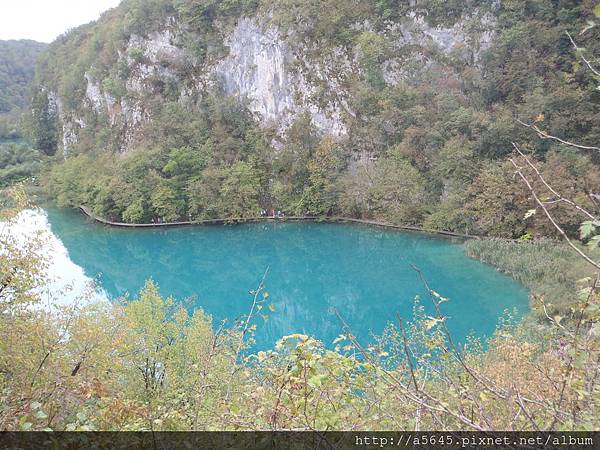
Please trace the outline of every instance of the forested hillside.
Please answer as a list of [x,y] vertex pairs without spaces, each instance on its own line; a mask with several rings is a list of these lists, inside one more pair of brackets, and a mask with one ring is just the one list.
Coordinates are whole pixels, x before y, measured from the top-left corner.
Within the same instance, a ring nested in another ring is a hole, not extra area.
[[[292,214],[335,215],[377,219],[428,228],[507,237],[554,232],[535,216],[521,220],[532,205],[502,161],[512,150],[514,140],[533,152],[547,178],[592,208],[600,186],[597,154],[573,151],[553,139],[539,142],[537,134],[517,121],[536,125],[565,139],[590,144],[600,139],[598,86],[578,55],[598,53],[598,29],[587,24],[594,19],[593,2],[561,0],[439,2],[435,0],[413,2],[328,0],[327,4],[294,0],[221,2],[155,0],[149,3],[129,0],[94,24],[73,31],[53,44],[43,56],[37,76],[37,94],[34,101],[38,147],[50,154],[59,151],[67,158],[49,177],[49,189],[62,205],[88,204],[99,215],[128,222],[246,216],[271,208]],[[577,233],[578,221],[555,204],[556,213],[564,215],[569,233]]]
[[37,60],[40,53],[46,46],[46,44],[28,40],[11,40],[9,41],[0,41],[0,114],[4,114],[16,110],[20,110],[24,108],[28,105],[30,95],[29,86],[34,77],[34,73]]
[[0,41],[0,141],[4,139],[13,139],[23,134],[21,117],[29,103],[31,96],[31,84],[34,78],[34,73],[38,57],[47,44],[26,40],[11,40],[9,41]]
[[38,57],[47,44],[26,40],[12,40],[8,41],[0,41],[0,189],[8,185],[26,178],[39,171],[41,167],[39,154],[21,141],[25,133],[23,117],[27,112],[31,95],[31,86]]

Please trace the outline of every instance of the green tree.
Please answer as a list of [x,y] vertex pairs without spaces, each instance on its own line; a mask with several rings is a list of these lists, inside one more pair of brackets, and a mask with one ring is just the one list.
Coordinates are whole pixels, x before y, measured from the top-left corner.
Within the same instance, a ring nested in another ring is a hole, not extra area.
[[189,199],[189,208],[188,213],[194,218],[208,219],[215,218],[221,218],[223,213],[222,206],[220,200],[220,193],[226,174],[225,169],[209,166],[203,171],[200,179],[191,180],[186,188],[186,192]]
[[152,193],[150,198],[151,202],[151,207],[157,217],[167,222],[173,222],[183,217],[185,209],[185,202],[181,196],[181,193],[177,191],[166,181],[162,181]]
[[300,214],[317,215],[327,215],[332,213],[337,205],[338,193],[338,178],[344,167],[345,162],[339,144],[331,138],[324,138],[315,151],[313,156],[307,166],[309,174],[309,185],[305,189],[298,205],[296,208]]
[[368,192],[374,206],[374,214],[393,223],[408,224],[418,224],[426,212],[425,208],[429,201],[429,195],[426,188],[425,181],[417,169],[413,167],[407,159],[401,155],[392,153],[389,157],[378,160],[373,171],[372,184]]
[[273,162],[273,171],[275,175],[277,188],[274,192],[274,199],[277,206],[284,209],[297,202],[309,182],[310,173],[308,168],[308,164],[320,140],[319,132],[314,125],[309,114],[301,114],[286,132],[285,145]]
[[167,163],[162,170],[166,175],[181,182],[192,179],[200,176],[201,172],[205,166],[208,156],[203,154],[202,150],[194,149],[190,147],[179,147],[170,150]]
[[56,112],[51,107],[48,95],[44,92],[38,92],[34,97],[32,103],[32,123],[31,130],[34,143],[34,147],[47,155],[52,155],[56,152],[58,143],[58,132],[56,124],[57,119]]
[[373,32],[366,31],[357,36],[356,40],[360,55],[360,61],[364,74],[366,82],[372,87],[376,89],[383,89],[386,85],[383,74],[383,64],[389,55],[388,44],[385,37]]
[[145,216],[145,210],[142,199],[138,198],[126,208],[122,215],[125,222],[130,223],[143,223]]
[[228,217],[256,217],[259,213],[259,204],[261,185],[262,185],[260,175],[254,166],[248,163],[240,161],[236,163],[230,168],[226,170],[223,184],[220,190],[220,200],[223,210]]
[[525,231],[525,224],[523,219],[528,209],[524,193],[516,184],[510,175],[510,170],[507,165],[491,164],[482,171],[474,181],[469,190],[465,211],[476,222],[478,233],[486,235],[491,235],[514,238],[522,236]]
[[0,41],[0,115],[11,113],[21,112],[25,110],[29,104],[28,93],[29,85],[33,81],[36,61],[40,53],[47,46],[45,44],[29,40],[10,40],[8,41]]

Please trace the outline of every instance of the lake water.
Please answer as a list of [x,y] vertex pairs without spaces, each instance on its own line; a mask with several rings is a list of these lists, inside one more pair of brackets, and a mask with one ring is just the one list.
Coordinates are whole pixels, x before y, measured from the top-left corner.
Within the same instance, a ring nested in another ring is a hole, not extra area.
[[91,222],[77,211],[48,208],[46,212],[48,226],[68,257],[68,263],[60,262],[67,277],[78,271],[76,277],[98,278],[105,296],[114,299],[126,293],[135,294],[149,277],[159,284],[162,294],[189,301],[189,305],[201,307],[217,320],[226,319],[231,321],[248,312],[252,302],[249,291],[256,288],[268,267],[266,286],[275,309],[267,322],[257,319],[256,348],[270,348],[278,338],[293,333],[310,334],[329,344],[343,329],[331,311],[334,306],[361,339],[368,341],[371,332],[380,333],[388,321],[395,321],[396,312],[410,320],[415,296],[420,295],[426,308],[430,306],[424,289],[410,264],[420,267],[432,288],[451,300],[442,306],[449,318],[449,327],[458,340],[463,340],[470,332],[480,336],[491,335],[504,311],[516,309],[523,313],[528,309],[528,294],[525,288],[493,268],[466,257],[463,246],[445,239],[412,233],[404,233],[361,226],[319,223],[267,223],[230,226],[202,226],[165,229],[120,229],[107,227]]

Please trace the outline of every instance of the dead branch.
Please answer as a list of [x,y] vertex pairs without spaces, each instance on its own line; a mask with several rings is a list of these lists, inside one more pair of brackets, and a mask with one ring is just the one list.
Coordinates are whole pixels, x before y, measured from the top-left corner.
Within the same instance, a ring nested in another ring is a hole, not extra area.
[[575,50],[579,52],[581,58],[590,70],[598,77],[600,77],[600,72],[595,69],[594,69],[589,60],[587,60],[585,56],[584,56],[581,48],[577,46],[577,45],[572,37],[568,31],[564,31],[569,38]]
[[533,197],[535,201],[540,207],[553,226],[561,235],[572,249],[576,251],[579,255],[595,268],[600,270],[600,264],[592,259],[575,245],[567,235],[560,225],[556,221],[549,212],[544,203],[539,198],[535,190],[527,178],[523,175],[521,167],[511,158],[508,159],[512,163],[516,170],[516,174],[523,180]]
[[[579,211],[590,219],[593,220],[598,220],[598,217],[588,211],[571,200],[563,197],[553,188],[548,184],[538,169],[520,149],[517,144],[513,142],[512,144],[515,149],[518,153],[526,162],[532,169],[536,174],[540,180],[544,185],[557,199],[557,201],[566,203]],[[550,203],[549,201],[544,203]]]
[[551,135],[545,131],[540,129],[538,126],[533,123],[529,124],[524,122],[519,119],[516,119],[517,122],[522,125],[535,131],[541,139],[545,140],[548,139],[556,141],[561,143],[565,145],[580,149],[587,150],[593,150],[600,151],[600,147],[592,146],[587,146],[579,144],[574,143],[563,139],[556,136]]
[[416,379],[413,364],[409,350],[408,343],[405,330],[402,319],[398,313],[397,318],[402,335],[404,349],[410,370],[412,380],[416,391],[418,392],[419,390]]
[[[444,402],[422,389],[414,393],[397,377],[379,364],[382,373],[388,377],[392,382],[409,400],[426,409],[431,413],[438,412],[445,413],[453,417],[469,427],[479,431],[485,431],[485,428],[471,420],[462,414],[454,411]],[[340,321],[346,334],[350,340],[369,363],[376,366],[376,363],[369,354],[353,335],[349,326],[344,320],[335,308],[333,311]]]

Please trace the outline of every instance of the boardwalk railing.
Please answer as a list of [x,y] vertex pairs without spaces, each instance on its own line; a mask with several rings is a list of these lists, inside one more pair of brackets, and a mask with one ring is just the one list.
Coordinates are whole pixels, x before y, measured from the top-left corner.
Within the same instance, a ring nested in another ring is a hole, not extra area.
[[187,226],[196,225],[216,225],[235,224],[278,221],[283,222],[320,222],[343,223],[353,223],[377,227],[422,233],[466,239],[478,239],[478,236],[457,233],[445,231],[433,230],[410,226],[390,224],[385,222],[333,216],[269,216],[238,218],[212,219],[193,221],[164,222],[158,223],[132,223],[114,222],[97,216],[86,207],[80,204],[79,208],[85,215],[97,222],[108,226],[126,228],[146,228],[169,227]]

